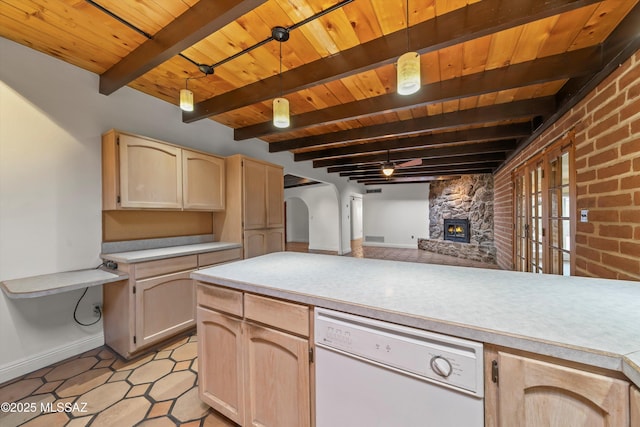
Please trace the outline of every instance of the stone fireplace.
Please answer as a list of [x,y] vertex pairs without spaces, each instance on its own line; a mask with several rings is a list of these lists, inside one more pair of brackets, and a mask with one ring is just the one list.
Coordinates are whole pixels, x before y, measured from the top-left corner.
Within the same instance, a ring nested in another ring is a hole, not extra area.
[[[477,175],[467,175],[455,180],[431,182],[429,192],[429,239],[418,239],[418,249],[478,261],[492,263],[496,263],[496,250],[494,244],[493,227],[493,174],[479,174]],[[452,233],[448,232],[453,225]]]

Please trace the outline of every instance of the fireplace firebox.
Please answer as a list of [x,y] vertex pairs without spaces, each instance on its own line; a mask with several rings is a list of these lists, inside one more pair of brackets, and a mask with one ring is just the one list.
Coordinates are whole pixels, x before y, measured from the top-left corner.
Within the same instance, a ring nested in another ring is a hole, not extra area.
[[444,240],[455,241],[453,242],[470,243],[469,219],[444,219]]

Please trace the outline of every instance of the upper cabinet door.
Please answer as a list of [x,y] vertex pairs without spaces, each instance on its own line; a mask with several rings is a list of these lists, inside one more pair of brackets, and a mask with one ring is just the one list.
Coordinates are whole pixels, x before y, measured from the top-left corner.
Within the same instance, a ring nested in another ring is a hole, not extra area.
[[266,168],[267,204],[267,227],[270,228],[284,227],[284,186],[283,171],[281,167],[267,166]]
[[267,217],[266,210],[266,203],[265,164],[253,161],[248,159],[243,159],[243,166],[244,198],[244,229],[255,229],[266,228]]
[[119,139],[121,208],[149,208],[182,209],[182,171],[181,148],[126,134],[120,134]]
[[224,159],[183,149],[182,154],[183,180],[183,195],[184,201],[183,205],[184,209],[213,211],[224,210],[225,206],[225,168]]

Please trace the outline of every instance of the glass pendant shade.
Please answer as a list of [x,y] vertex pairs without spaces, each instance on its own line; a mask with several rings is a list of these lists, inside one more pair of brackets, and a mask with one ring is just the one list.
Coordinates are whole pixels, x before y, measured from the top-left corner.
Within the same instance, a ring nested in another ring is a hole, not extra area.
[[383,165],[382,170],[383,174],[388,177],[392,175],[394,171],[394,165],[388,162],[385,162]]
[[285,98],[280,97],[273,100],[273,123],[275,127],[282,128],[287,128],[290,126],[289,101]]
[[184,111],[189,111],[189,112],[193,111],[194,107],[193,97],[193,93],[191,90],[187,89],[181,89],[180,92],[180,108]]
[[420,89],[421,85],[420,60],[420,55],[416,52],[407,52],[399,57],[397,64],[397,93],[401,95],[409,95],[415,93]]

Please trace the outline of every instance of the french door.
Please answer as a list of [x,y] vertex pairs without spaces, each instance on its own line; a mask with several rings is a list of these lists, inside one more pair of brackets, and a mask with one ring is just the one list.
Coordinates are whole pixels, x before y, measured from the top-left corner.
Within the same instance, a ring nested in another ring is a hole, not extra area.
[[573,270],[571,251],[574,245],[575,227],[575,191],[573,163],[573,136],[568,135],[531,159],[513,173],[514,191],[514,269],[520,271],[566,275],[570,275]]

